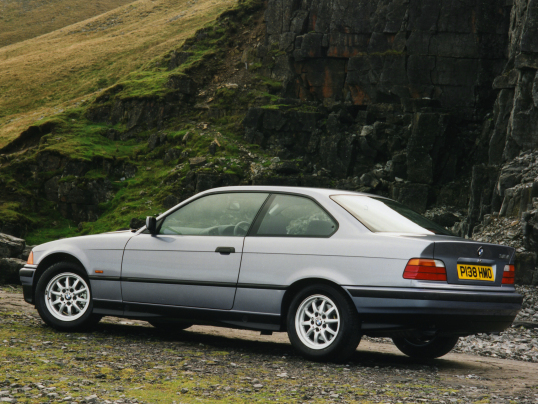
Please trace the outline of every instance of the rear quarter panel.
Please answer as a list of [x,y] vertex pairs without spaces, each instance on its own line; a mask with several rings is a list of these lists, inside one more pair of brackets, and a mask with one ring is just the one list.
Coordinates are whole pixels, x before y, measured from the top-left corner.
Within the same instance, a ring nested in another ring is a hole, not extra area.
[[414,257],[433,257],[433,246],[431,242],[414,239],[407,239],[371,233],[361,233],[350,236],[337,233],[330,238],[260,237],[247,237],[245,241],[243,257],[238,283],[288,286],[299,280],[311,278],[321,278],[343,285],[384,286],[394,286],[405,287],[411,285],[411,281],[402,278],[403,272],[408,260]]

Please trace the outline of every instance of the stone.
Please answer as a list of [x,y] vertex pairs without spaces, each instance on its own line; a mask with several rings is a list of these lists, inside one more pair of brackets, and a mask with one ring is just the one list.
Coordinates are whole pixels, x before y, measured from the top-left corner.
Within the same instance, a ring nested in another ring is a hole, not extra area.
[[507,73],[500,76],[496,77],[493,83],[493,89],[510,89],[515,87],[517,83],[519,76],[519,70],[513,69]]
[[221,174],[217,175],[211,174],[198,174],[196,180],[195,193],[201,192],[205,190],[217,187],[239,185],[240,179],[237,175],[229,174]]
[[174,195],[168,195],[164,200],[163,202],[163,206],[167,209],[169,209],[177,205],[180,201],[178,197]]
[[445,213],[435,214],[431,217],[431,220],[440,225],[449,228],[451,228],[455,223],[460,221],[461,219],[457,216],[449,212],[443,212]]
[[431,184],[433,181],[433,159],[436,158],[436,151],[440,148],[444,141],[443,137],[446,129],[446,115],[431,113],[416,113],[414,119],[412,133],[407,146],[407,178],[409,181],[426,184]]
[[274,163],[274,169],[277,173],[285,175],[291,175],[296,174],[300,172],[300,168],[298,163],[294,161],[282,161],[280,162]]
[[523,26],[520,45],[521,47],[521,52],[526,53],[538,53],[538,38],[536,34],[538,30],[538,0],[529,0],[528,3],[526,13],[525,25]]
[[94,404],[98,402],[98,396],[96,395],[91,395],[84,398],[84,400],[89,404]]
[[207,158],[203,157],[195,157],[189,159],[189,163],[191,167],[192,168],[202,166],[206,164],[207,162]]
[[209,146],[208,150],[210,155],[214,156],[216,153],[217,149],[219,145],[220,144],[216,141],[213,141]]
[[0,258],[0,285],[5,284],[19,284],[19,271],[27,262],[17,258]]
[[26,245],[26,246],[21,254],[18,258],[23,259],[21,260],[27,261],[28,258],[30,253],[35,246],[30,246]]
[[423,213],[426,211],[429,193],[429,186],[425,184],[401,183],[397,183],[393,185],[392,198],[398,201],[419,213]]
[[532,253],[517,253],[515,261],[515,283],[519,285],[533,285],[533,279],[536,273],[536,254]]
[[130,220],[129,227],[131,229],[138,229],[144,226],[145,226],[145,220],[143,219],[137,218],[133,218]]
[[196,86],[193,80],[187,76],[183,75],[171,75],[167,83],[167,87],[176,90],[180,93],[186,95],[194,95],[196,92]]
[[6,234],[0,232],[0,258],[13,258],[18,257],[22,254],[24,250],[26,245],[25,240]]
[[163,162],[166,164],[174,160],[178,159],[181,155],[181,150],[177,148],[172,148],[167,150],[163,159]]
[[159,135],[155,133],[151,135],[150,136],[148,140],[148,149],[149,151],[153,151],[156,147],[160,145],[160,137],[158,136]]
[[179,51],[181,52],[173,51],[170,57],[168,68],[168,70],[172,70],[176,68],[185,62],[190,57],[195,54],[191,52]]

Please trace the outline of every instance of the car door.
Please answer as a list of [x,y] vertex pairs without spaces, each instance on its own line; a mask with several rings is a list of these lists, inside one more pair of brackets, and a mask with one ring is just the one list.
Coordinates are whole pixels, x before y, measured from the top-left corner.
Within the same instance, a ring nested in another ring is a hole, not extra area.
[[268,313],[280,313],[283,293],[290,282],[298,278],[326,278],[326,268],[329,267],[328,261],[335,261],[333,256],[338,240],[329,239],[338,230],[338,222],[312,199],[300,195],[273,194],[264,206],[245,240],[239,280],[234,309],[239,310],[256,310]]
[[244,239],[256,215],[267,198],[268,193],[242,192],[234,193],[216,193],[203,196],[183,206],[158,221],[156,235],[141,233],[131,239],[125,248],[121,274],[122,294],[124,302],[221,309],[232,309],[239,272]]

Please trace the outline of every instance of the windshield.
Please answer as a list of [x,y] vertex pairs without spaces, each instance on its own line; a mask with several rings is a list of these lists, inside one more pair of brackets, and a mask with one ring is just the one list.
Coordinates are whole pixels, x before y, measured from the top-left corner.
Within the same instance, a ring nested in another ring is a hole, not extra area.
[[453,234],[443,227],[422,216],[409,208],[395,201],[389,199],[358,195],[335,195],[330,197],[351,214],[370,230],[373,232],[390,232],[420,234],[437,234],[453,236]]

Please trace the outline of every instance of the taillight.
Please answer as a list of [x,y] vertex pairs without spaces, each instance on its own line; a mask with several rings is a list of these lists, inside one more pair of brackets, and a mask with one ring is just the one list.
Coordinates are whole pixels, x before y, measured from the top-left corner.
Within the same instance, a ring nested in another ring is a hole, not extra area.
[[33,265],[34,258],[33,255],[33,251],[31,251],[28,258],[27,263],[27,264],[32,265]]
[[515,269],[514,265],[505,265],[503,273],[502,284],[514,284],[515,273]]
[[447,281],[445,264],[440,260],[426,259],[415,259],[410,259],[403,273],[403,278],[408,279],[442,281]]

